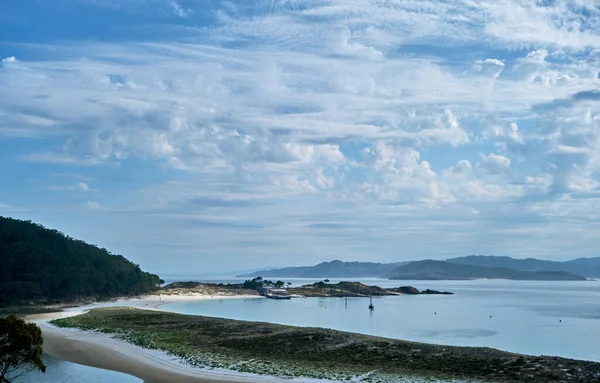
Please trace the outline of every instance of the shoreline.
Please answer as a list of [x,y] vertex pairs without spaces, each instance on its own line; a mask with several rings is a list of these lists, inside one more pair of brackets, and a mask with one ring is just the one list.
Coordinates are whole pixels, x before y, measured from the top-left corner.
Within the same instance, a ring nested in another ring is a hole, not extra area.
[[[131,307],[155,311],[167,311],[161,308],[164,305],[177,302],[228,299],[264,299],[256,295],[219,295],[187,294],[185,295],[149,295],[138,298],[125,298],[110,302],[103,302],[68,308],[57,312],[25,315],[24,320],[35,323],[41,328],[44,340],[43,352],[57,359],[91,367],[114,371],[136,377],[147,383],[179,382],[184,383],[233,383],[268,382],[278,383],[291,380],[264,376],[255,376],[227,370],[208,370],[187,366],[178,359],[160,351],[145,349],[115,338],[109,335],[96,332],[60,328],[49,323],[51,320],[71,317],[83,314],[95,308],[112,307]],[[295,380],[301,382],[314,382],[315,380]]]
[[[94,308],[123,308],[127,307],[142,309],[150,315],[165,315],[157,312],[171,313],[161,307],[167,304],[178,302],[226,299],[265,299],[260,296],[254,295],[208,294],[196,293],[192,294],[153,295],[121,299],[116,301],[91,304],[66,309],[62,312],[29,315],[26,320],[34,322],[41,326],[44,336],[44,352],[59,359],[79,364],[123,373],[142,379],[146,383],[172,382],[195,383],[298,382],[330,382],[339,380],[325,380],[326,375],[308,375],[312,377],[281,377],[254,373],[255,369],[247,369],[236,371],[237,367],[230,370],[220,368],[224,365],[207,364],[212,367],[193,367],[187,364],[185,357],[179,358],[167,355],[165,352],[146,348],[144,344],[137,343],[139,347],[125,340],[116,339],[117,334],[123,334],[123,330],[130,329],[124,324],[121,330],[113,335],[105,333],[104,327],[81,327],[82,329],[97,328],[103,332],[79,330],[75,328],[63,328],[47,323],[53,319],[66,318],[85,313]],[[553,358],[522,355],[528,360],[536,364]],[[568,360],[560,358],[566,362],[582,365],[583,360]],[[243,356],[243,363],[252,362],[252,355]],[[127,317],[119,318],[119,323],[128,323]],[[462,361],[462,356],[452,356],[457,362]],[[530,368],[519,369],[519,374]],[[173,350],[172,348],[160,346],[165,350]],[[412,342],[400,341],[404,343],[417,344]],[[592,367],[592,371],[598,371],[596,367]],[[213,321],[218,318],[205,318]],[[174,355],[181,355],[176,350]],[[459,349],[453,345],[448,347]],[[182,338],[182,344],[187,342]],[[148,339],[143,335],[141,339]],[[140,325],[134,322],[129,324]],[[151,314],[147,311],[156,312]]]
[[[484,347],[449,346],[430,343],[420,343],[315,327],[302,327],[281,325],[264,322],[243,321],[131,308],[115,307],[95,310],[83,315],[53,322],[56,326],[70,330],[75,329],[98,331],[151,350],[163,350],[183,360],[184,364],[217,373],[218,379],[228,381],[313,381],[396,382],[400,381],[415,382],[435,381],[440,382],[511,382],[530,381],[551,383],[559,381],[583,383],[600,379],[600,363],[559,357],[525,355]],[[202,378],[212,379],[203,373]]]
[[48,323],[42,323],[40,327],[44,337],[44,352],[56,358],[78,364],[124,373],[138,378],[147,383],[176,382],[187,383],[231,383],[268,382],[279,383],[285,380],[264,376],[251,376],[233,371],[219,370],[211,371],[187,366],[181,362],[161,351],[145,349],[101,333],[71,329],[59,328]]

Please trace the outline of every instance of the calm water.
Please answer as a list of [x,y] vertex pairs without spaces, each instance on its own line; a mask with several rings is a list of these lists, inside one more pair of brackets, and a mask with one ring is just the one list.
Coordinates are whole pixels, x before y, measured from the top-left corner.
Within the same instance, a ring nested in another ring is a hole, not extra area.
[[[257,321],[264,321],[292,325],[326,327],[342,330],[409,340],[456,345],[489,346],[505,350],[537,355],[557,355],[574,358],[600,361],[600,282],[441,281],[407,281],[359,280],[364,283],[388,287],[411,285],[422,290],[428,288],[456,292],[451,296],[406,296],[374,298],[375,312],[368,311],[368,298],[349,298],[346,306],[344,298],[312,298],[281,301],[262,299],[237,299],[174,303],[162,307],[175,312]],[[84,383],[110,382],[119,383],[142,383],[140,379],[119,373],[83,366],[46,357],[47,374],[33,373],[18,380],[23,383],[79,382]],[[285,279],[296,285],[315,282],[307,279]],[[241,280],[232,279],[212,282],[237,283]]]
[[[400,281],[363,280],[361,282],[383,286],[411,285],[421,289],[430,288],[455,292],[453,296],[402,296],[374,298],[375,312],[368,311],[368,298],[348,298],[347,305],[343,298],[303,298],[286,301],[259,299],[222,300],[190,302],[179,302],[162,306],[173,312],[256,321],[265,321],[290,325],[323,327],[414,341],[467,346],[487,346],[509,351],[535,355],[555,355],[573,358],[600,361],[600,282],[538,282],[504,281]],[[308,280],[291,280],[296,286]]]
[[47,368],[46,373],[37,372],[33,372],[15,380],[15,383],[74,383],[142,383],[142,380],[125,374],[115,372],[76,364],[56,359],[49,356],[44,356],[44,362]]

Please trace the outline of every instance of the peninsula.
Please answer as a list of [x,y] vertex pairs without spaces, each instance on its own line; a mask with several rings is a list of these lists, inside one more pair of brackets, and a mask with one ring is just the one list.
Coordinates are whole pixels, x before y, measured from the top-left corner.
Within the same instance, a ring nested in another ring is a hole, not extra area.
[[[344,281],[336,283],[329,283],[323,281],[296,287],[287,287],[285,290],[286,294],[295,297],[357,297],[380,296],[435,294],[451,295],[454,293],[448,292],[444,292],[428,289],[422,291],[412,286],[403,286],[392,288],[382,288],[378,286],[371,286],[356,282]],[[264,289],[275,285],[280,288],[284,287],[284,282],[280,281],[274,282],[257,277],[239,284],[222,284],[195,282],[175,282],[165,286],[155,293],[159,295],[184,295],[197,294],[205,296],[208,295],[241,295],[250,296],[254,295],[259,296]]]
[[489,382],[591,382],[600,380],[600,363],[553,357],[537,357],[510,353],[488,348],[459,347],[417,343],[325,329],[286,326],[267,323],[249,322],[118,307],[92,310],[86,314],[52,321],[55,326],[101,332],[146,349],[160,350],[178,358],[190,366],[208,369],[224,369],[286,378],[303,377],[366,382],[394,382],[408,378],[468,379]]

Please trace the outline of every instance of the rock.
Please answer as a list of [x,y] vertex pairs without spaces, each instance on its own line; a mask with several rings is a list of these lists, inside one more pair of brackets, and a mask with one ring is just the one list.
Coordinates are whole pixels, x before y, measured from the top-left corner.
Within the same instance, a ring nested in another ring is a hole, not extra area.
[[455,293],[449,292],[442,292],[434,290],[429,289],[425,289],[427,290],[421,292],[420,294],[435,294],[448,295],[452,295]]
[[422,293],[416,288],[411,286],[400,286],[402,287],[387,289],[390,291],[399,293],[404,294],[418,294]]

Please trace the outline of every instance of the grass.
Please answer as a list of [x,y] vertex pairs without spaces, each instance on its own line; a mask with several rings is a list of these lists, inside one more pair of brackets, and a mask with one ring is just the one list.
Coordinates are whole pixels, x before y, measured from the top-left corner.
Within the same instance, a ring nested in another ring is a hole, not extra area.
[[162,350],[196,367],[225,369],[284,377],[303,377],[370,382],[392,382],[413,377],[416,381],[426,377],[445,381],[460,380],[499,382],[581,382],[600,381],[600,364],[559,358],[526,356],[485,348],[453,347],[409,342],[324,329],[286,326],[266,323],[240,321],[127,308],[105,308],[92,310],[88,314],[51,321],[55,326],[70,327],[107,333],[144,348]]

